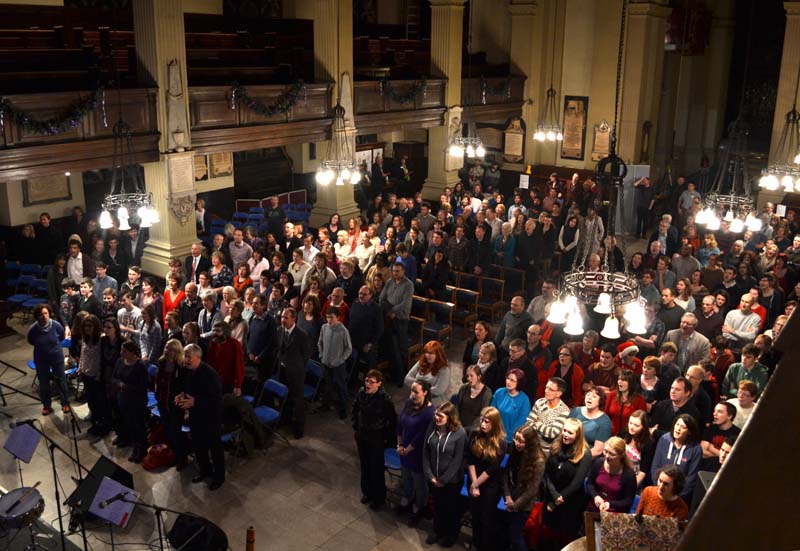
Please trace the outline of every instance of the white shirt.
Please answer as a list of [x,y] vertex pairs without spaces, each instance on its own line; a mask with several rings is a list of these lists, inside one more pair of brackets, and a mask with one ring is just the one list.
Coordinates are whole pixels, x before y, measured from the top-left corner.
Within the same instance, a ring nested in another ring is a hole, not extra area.
[[309,263],[313,261],[314,257],[321,251],[312,245],[308,248],[302,247],[303,258],[305,262]]
[[67,261],[67,276],[74,281],[79,284],[84,277],[83,272],[82,254],[83,253],[79,252],[78,256],[74,258],[70,255]]

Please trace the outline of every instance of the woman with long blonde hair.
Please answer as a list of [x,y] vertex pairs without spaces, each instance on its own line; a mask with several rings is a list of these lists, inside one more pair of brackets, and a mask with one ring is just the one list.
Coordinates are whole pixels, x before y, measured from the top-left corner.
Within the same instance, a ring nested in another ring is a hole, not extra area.
[[546,540],[545,549],[549,546],[560,549],[578,537],[583,523],[582,513],[586,505],[586,498],[582,483],[590,471],[592,458],[590,449],[584,438],[583,426],[580,420],[569,417],[564,423],[560,437],[553,442],[545,468],[542,520],[546,529],[543,536]]
[[427,342],[424,346],[420,358],[414,365],[405,377],[405,384],[409,386],[418,380],[425,380],[431,385],[430,399],[435,407],[449,400],[450,378],[450,370],[445,352],[440,342],[433,340]]
[[499,411],[493,407],[486,407],[481,412],[478,429],[471,434],[467,457],[467,466],[469,478],[469,502],[473,527],[473,541],[475,548],[481,551],[495,548],[497,541],[496,527],[498,523],[497,514],[497,504],[502,494],[502,474],[501,465],[507,449],[506,438]]
[[635,496],[637,487],[636,478],[630,458],[626,455],[626,442],[620,437],[613,436],[604,443],[603,456],[595,459],[592,465],[588,479],[587,488],[590,500],[588,510],[594,512],[617,512],[622,513],[629,512]]

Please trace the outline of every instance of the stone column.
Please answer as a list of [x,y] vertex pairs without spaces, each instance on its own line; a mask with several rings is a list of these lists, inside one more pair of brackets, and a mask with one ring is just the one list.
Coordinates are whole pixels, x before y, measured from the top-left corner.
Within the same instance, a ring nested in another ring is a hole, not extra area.
[[[785,115],[793,106],[797,76],[800,69],[800,1],[787,1],[783,3],[786,14],[786,25],[784,33],[784,41],[774,117],[768,164],[787,162],[778,158],[778,147],[782,131],[785,124]],[[761,209],[766,202],[780,203],[785,195],[783,188],[774,191],[758,188],[758,209]]]
[[[463,34],[463,14],[465,0],[431,0],[431,76],[448,79],[445,96],[445,105],[449,108],[460,107],[461,101],[462,50]],[[429,129],[428,137],[428,175],[422,190],[423,198],[437,201],[445,187],[452,186],[459,180],[458,171],[463,165],[463,159],[451,158],[448,151],[450,134],[448,126],[454,122],[457,117],[460,122],[460,109],[451,111],[446,115],[445,125]]]
[[[146,272],[162,275],[168,271],[169,257],[187,255],[190,244],[197,239],[193,210],[194,191],[184,177],[182,185],[176,178],[169,179],[170,163],[191,160],[191,153],[171,153],[176,147],[174,132],[180,129],[184,134],[184,147],[191,147],[183,10],[182,0],[134,0],[133,7],[136,48],[139,59],[140,80],[153,80],[158,88],[156,115],[161,136],[159,147],[162,154],[160,162],[143,164],[147,191],[152,193],[161,221],[149,229],[150,238],[144,251],[142,266]],[[173,62],[173,70],[168,68]],[[186,216],[187,209],[191,216]]]
[[[652,163],[657,131],[658,112],[661,93],[662,74],[664,54],[664,39],[666,28],[666,20],[671,11],[666,0],[655,0],[628,3],[628,10],[624,64],[618,135],[618,154],[628,163],[638,164],[642,160],[641,149],[645,147]],[[652,125],[649,131],[648,143],[643,146],[643,126],[648,120]]]
[[523,98],[536,98],[531,102],[524,102],[522,109],[522,118],[526,124],[526,131],[524,149],[524,162],[533,163],[535,159],[536,149],[532,138],[538,118],[538,113],[541,106],[538,101],[542,85],[541,73],[543,62],[543,57],[540,46],[542,33],[537,31],[537,24],[541,24],[538,4],[537,0],[516,0],[509,5],[511,16],[511,35],[510,62],[512,72],[526,75]]
[[722,137],[725,133],[724,120],[727,98],[731,59],[733,50],[735,15],[733,3],[722,0],[717,0],[713,10],[713,16],[709,44],[705,52],[706,60],[706,105],[703,147],[712,161],[715,156],[713,152]]
[[[314,40],[315,78],[319,81],[335,82],[332,94],[332,104],[335,105],[340,97],[346,110],[347,132],[355,153],[354,143],[356,130],[353,124],[352,80],[353,68],[353,51],[352,0],[296,0],[293,5],[287,5],[287,14],[292,17],[314,20]],[[316,227],[327,222],[331,214],[338,212],[343,220],[359,215],[359,210],[354,200],[353,186],[347,182],[345,186],[330,185],[326,186],[316,185],[316,202],[311,214],[310,225]],[[316,143],[316,156],[317,162],[325,157],[328,147],[328,142]]]
[[786,23],[780,72],[771,138],[769,163],[782,163],[787,160],[777,158],[777,150],[784,125],[786,113],[792,109],[795,98],[795,89],[800,68],[800,1],[787,1],[783,3],[786,14]]

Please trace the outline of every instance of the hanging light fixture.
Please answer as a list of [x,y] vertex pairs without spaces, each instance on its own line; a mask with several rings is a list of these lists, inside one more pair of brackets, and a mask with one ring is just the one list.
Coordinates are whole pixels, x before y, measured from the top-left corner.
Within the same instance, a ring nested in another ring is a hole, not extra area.
[[346,131],[345,110],[339,102],[333,109],[332,135],[327,148],[326,155],[321,162],[315,177],[316,182],[321,185],[328,185],[335,181],[337,186],[341,186],[348,182],[354,185],[360,181],[361,176],[357,168],[357,164],[351,143]]
[[796,82],[793,105],[791,110],[786,113],[784,125],[774,158],[774,162],[762,171],[759,186],[772,191],[778,190],[778,186],[783,187],[785,192],[800,191],[800,151],[800,113],[797,109],[798,91],[800,87],[800,68],[799,66]]
[[[626,314],[631,309],[629,322],[638,334],[644,334],[644,311],[639,301],[640,290],[638,282],[634,276],[628,273],[625,266],[610,266],[609,259],[613,262],[613,251],[606,246],[600,270],[586,270],[586,262],[591,252],[592,240],[589,236],[596,234],[599,216],[586,230],[582,228],[572,267],[561,275],[557,300],[553,303],[547,320],[552,323],[565,323],[564,332],[571,335],[583,334],[581,303],[587,310],[592,307],[595,312],[608,315],[602,335],[610,339],[619,338],[620,321],[616,316],[616,307],[624,307]],[[618,56],[614,120],[610,132],[608,156],[599,161],[596,168],[597,183],[609,191],[610,204],[615,207],[623,202],[623,183],[628,167],[616,153],[616,125],[618,121],[619,102],[620,98],[627,2],[623,1]],[[616,228],[616,208],[611,208],[609,214],[608,232],[613,236]],[[619,245],[624,248],[624,241]]]
[[[546,92],[546,98],[545,105],[533,136],[534,140],[542,142],[547,141],[553,142],[563,140],[562,130],[560,125],[559,112],[557,104],[557,94],[553,84],[554,80],[554,70],[556,62],[556,33],[553,29],[552,33],[553,38],[552,47],[552,57],[550,81],[550,85]],[[553,21],[552,29],[556,28],[556,21]],[[554,9],[554,19],[557,19],[557,13]]]
[[[750,54],[752,35],[752,24],[748,34],[738,117],[729,125],[728,138],[720,142],[717,172],[711,188],[704,198],[705,208],[702,212],[701,220],[708,230],[715,231],[720,228],[723,217],[727,217],[727,222],[732,226],[741,227],[740,224],[753,231],[761,230],[761,221],[753,214],[756,204],[753,194],[748,163],[748,144],[749,126],[744,117],[745,86],[748,80]],[[777,190],[781,183],[779,178],[774,174],[765,174],[758,185],[771,190]],[[755,0],[751,4],[750,19],[754,16]],[[795,147],[798,142],[794,139]]]
[[468,125],[468,131],[467,136],[459,135],[454,137],[449,149],[449,155],[456,157],[462,157],[465,155],[469,158],[483,158],[486,152],[481,140],[477,133],[476,125],[473,122]]
[[120,118],[113,128],[113,148],[111,184],[110,192],[105,198],[102,204],[103,211],[100,216],[99,222],[102,229],[110,229],[113,225],[113,213],[119,221],[119,229],[123,231],[130,229],[130,221],[137,222],[140,227],[147,228],[160,221],[158,213],[154,205],[152,194],[147,192],[139,172],[139,167],[136,163],[130,128],[122,119],[120,110]]

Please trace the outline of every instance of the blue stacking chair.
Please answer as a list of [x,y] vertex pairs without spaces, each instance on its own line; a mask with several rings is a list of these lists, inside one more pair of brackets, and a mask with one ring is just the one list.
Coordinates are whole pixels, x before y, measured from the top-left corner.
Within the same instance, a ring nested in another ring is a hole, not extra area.
[[10,260],[6,262],[6,270],[9,277],[5,281],[6,285],[9,290],[14,291],[16,288],[21,269],[21,264],[14,260]]
[[313,360],[309,360],[306,366],[306,382],[304,385],[304,398],[309,401],[313,402],[317,397],[321,383],[324,377],[324,369],[321,363]]
[[254,409],[255,416],[265,429],[280,438],[288,445],[290,444],[288,440],[284,435],[277,431],[277,427],[281,417],[288,395],[288,387],[285,385],[273,379],[268,379],[263,385],[259,401],[260,402],[267,398],[270,405],[260,405]]
[[25,302],[35,297],[30,293],[30,288],[32,283],[35,279],[33,275],[20,275],[17,279],[17,281],[14,294],[8,297],[7,302],[13,307],[22,308]]
[[249,214],[254,215],[252,214],[257,214],[263,216],[265,212],[265,209],[261,207],[251,207],[249,210]]
[[239,211],[240,212],[235,212],[232,217],[233,220],[242,222],[246,221],[248,217],[248,213]]

